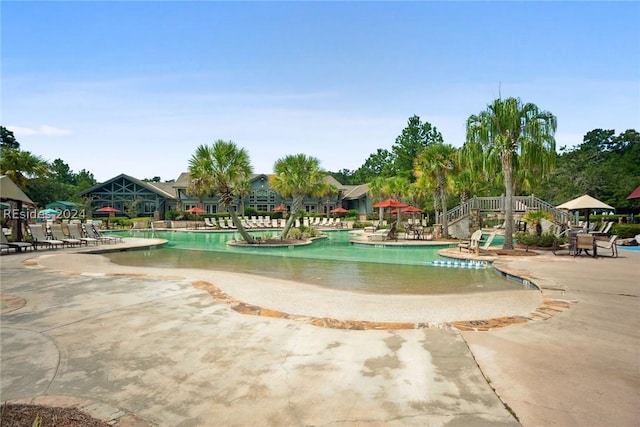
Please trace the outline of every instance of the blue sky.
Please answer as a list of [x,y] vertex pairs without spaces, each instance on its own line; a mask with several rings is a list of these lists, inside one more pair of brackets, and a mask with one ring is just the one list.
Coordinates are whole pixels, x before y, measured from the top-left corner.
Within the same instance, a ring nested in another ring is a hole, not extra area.
[[412,114],[438,127],[448,144],[462,146],[467,116],[481,112],[496,97],[516,96],[558,116],[557,147],[580,144],[585,133],[593,129],[640,129],[640,2],[204,2],[1,2],[1,124],[13,130],[22,148],[50,160],[61,158],[75,171],[89,169],[100,182],[123,172],[141,178],[173,179],[188,168],[188,160],[198,145],[229,139],[248,150],[255,173],[272,173],[274,161],[290,154],[303,153],[317,157],[326,170],[356,169],[378,148],[390,149]]

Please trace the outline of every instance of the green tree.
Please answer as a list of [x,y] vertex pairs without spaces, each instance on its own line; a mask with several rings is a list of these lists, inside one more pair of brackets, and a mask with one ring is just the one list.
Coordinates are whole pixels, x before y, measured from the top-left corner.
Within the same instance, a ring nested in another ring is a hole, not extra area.
[[476,115],[470,116],[467,121],[467,140],[464,148],[483,155],[485,168],[490,172],[498,173],[502,172],[505,189],[505,228],[504,249],[513,249],[513,214],[514,172],[522,168],[528,168],[541,178],[553,169],[556,157],[554,136],[557,125],[556,117],[549,112],[540,110],[535,104],[529,103],[524,104],[517,98],[495,99],[485,110]]
[[136,197],[135,199],[125,202],[124,205],[125,210],[126,214],[129,218],[133,218],[137,217],[138,211],[137,206],[142,202],[142,198],[140,197]]
[[383,149],[377,149],[377,152],[371,154],[366,160],[364,164],[353,173],[351,184],[355,185],[369,182],[376,177],[389,177],[394,176],[393,159],[393,155],[390,151]]
[[427,187],[433,188],[439,201],[442,214],[443,238],[449,238],[448,230],[447,207],[448,199],[447,194],[449,178],[456,173],[456,167],[457,150],[453,146],[442,143],[435,143],[425,147],[415,160],[414,173],[420,182]]
[[44,159],[29,152],[3,145],[0,149],[0,173],[9,176],[13,182],[23,190],[27,190],[27,183],[29,179],[45,176],[49,174],[49,168],[47,163]]
[[569,149],[562,147],[557,160],[557,167],[552,175],[543,182],[543,187],[540,191],[542,198],[556,205],[581,195],[588,194],[622,210],[631,209],[638,204],[626,199],[626,196],[640,184],[640,134],[636,130],[630,129],[616,135],[614,130],[595,129],[586,133],[581,144]]
[[4,147],[8,148],[19,149],[20,145],[16,139],[13,132],[9,130],[3,126],[0,126],[0,147]]
[[79,172],[75,174],[76,193],[79,193],[96,185],[97,181],[92,173],[82,168]]
[[408,123],[401,133],[396,139],[392,149],[394,160],[394,171],[396,175],[403,176],[413,181],[414,162],[417,155],[421,152],[429,145],[435,143],[443,143],[443,137],[436,127],[427,122],[422,123],[419,116],[415,115],[408,119]]
[[190,178],[187,193],[194,196],[198,199],[199,206],[202,207],[204,198],[211,193],[213,185],[213,169],[211,148],[205,145],[201,145],[196,148],[196,153],[189,159],[189,176]]
[[241,181],[236,184],[235,191],[239,199],[240,207],[240,211],[241,215],[245,215],[245,199],[251,192],[252,187],[250,182],[247,178],[246,180]]
[[297,218],[305,196],[316,197],[320,197],[327,193],[327,186],[326,179],[328,172],[324,171],[320,166],[320,162],[317,158],[301,154],[287,156],[276,161],[274,167],[274,174],[269,179],[269,184],[284,197],[292,199],[291,215],[288,218],[280,238],[286,238],[296,218]]
[[189,161],[190,173],[193,166],[195,174],[200,177],[202,188],[218,196],[222,205],[226,208],[243,239],[248,243],[252,244],[256,241],[246,230],[240,221],[233,205],[237,195],[235,188],[238,184],[248,180],[252,172],[249,156],[245,149],[237,147],[232,141],[216,140],[212,146],[202,145],[196,148],[196,152]]

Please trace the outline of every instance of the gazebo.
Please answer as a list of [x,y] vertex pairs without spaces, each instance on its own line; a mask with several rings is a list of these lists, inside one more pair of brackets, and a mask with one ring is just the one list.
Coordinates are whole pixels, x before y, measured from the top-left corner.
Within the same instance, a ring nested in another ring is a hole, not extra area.
[[[23,205],[26,204],[35,206],[35,204],[7,175],[0,175],[0,202],[7,202],[11,207],[10,211],[8,215],[3,215],[3,218],[9,218],[13,221],[12,228],[12,237],[17,241],[21,241],[23,236],[22,233]],[[16,205],[15,210],[12,210],[14,204]]]

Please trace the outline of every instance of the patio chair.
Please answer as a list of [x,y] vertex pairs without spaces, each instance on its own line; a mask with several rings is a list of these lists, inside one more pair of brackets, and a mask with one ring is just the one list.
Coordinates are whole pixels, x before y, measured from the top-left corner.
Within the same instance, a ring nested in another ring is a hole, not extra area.
[[458,245],[459,251],[462,251],[462,249],[466,249],[469,252],[475,252],[479,246],[480,241],[482,237],[482,230],[476,230],[471,236],[469,240],[461,241]]
[[612,255],[610,256],[615,257],[619,256],[618,255],[617,246],[616,241],[618,236],[617,235],[613,235],[610,239],[605,241],[603,240],[597,240],[596,243],[596,247],[599,249],[604,249],[611,250]]
[[5,232],[0,232],[0,244],[7,246],[14,249],[17,253],[18,252],[22,251],[22,249],[29,249],[33,250],[37,249],[36,246],[29,242],[9,242],[6,237],[4,233]]
[[28,231],[33,239],[33,244],[37,246],[46,246],[50,248],[58,246],[64,246],[64,242],[60,240],[51,239],[46,235],[42,224],[36,224],[32,226],[28,226]]

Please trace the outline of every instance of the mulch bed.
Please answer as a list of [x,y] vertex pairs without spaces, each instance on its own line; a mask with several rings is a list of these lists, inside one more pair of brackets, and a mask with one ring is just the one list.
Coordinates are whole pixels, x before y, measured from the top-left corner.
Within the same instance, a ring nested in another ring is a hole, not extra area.
[[[108,423],[94,418],[72,407],[66,407],[62,408],[37,405],[17,404],[5,403],[0,409],[0,426],[5,427],[29,427],[33,426],[48,427],[112,427]],[[41,421],[39,424],[34,422],[38,416]]]

